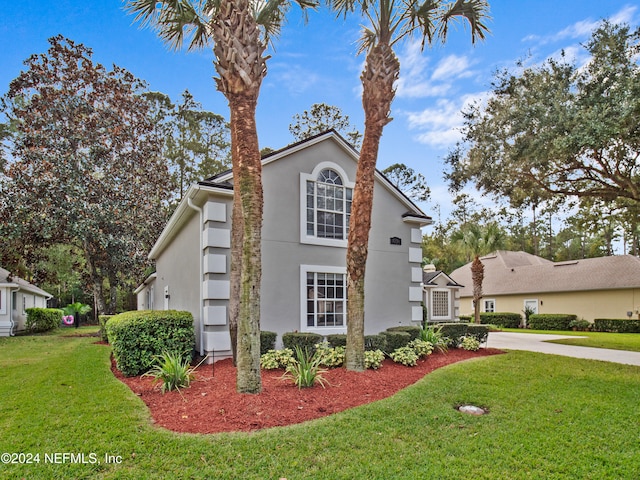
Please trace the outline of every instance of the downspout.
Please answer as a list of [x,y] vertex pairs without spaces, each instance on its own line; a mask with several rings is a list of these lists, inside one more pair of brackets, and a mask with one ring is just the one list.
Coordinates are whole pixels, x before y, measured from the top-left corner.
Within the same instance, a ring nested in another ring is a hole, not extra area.
[[203,212],[202,208],[194,204],[191,196],[199,190],[197,183],[194,187],[194,192],[189,196],[187,198],[187,202],[188,206],[199,213],[199,253],[200,257],[199,266],[199,292],[200,314],[199,322],[200,352],[200,356],[204,356],[204,315],[203,292],[204,285],[203,272],[204,269],[203,264],[204,260],[203,249],[203,234],[202,230],[203,222]]
[[13,302],[13,293],[19,291],[21,287],[17,286],[19,287],[12,287],[8,289],[9,301],[7,302],[9,307],[10,334],[10,336],[14,336],[15,335],[14,330],[15,324],[13,316],[13,311],[14,307]]

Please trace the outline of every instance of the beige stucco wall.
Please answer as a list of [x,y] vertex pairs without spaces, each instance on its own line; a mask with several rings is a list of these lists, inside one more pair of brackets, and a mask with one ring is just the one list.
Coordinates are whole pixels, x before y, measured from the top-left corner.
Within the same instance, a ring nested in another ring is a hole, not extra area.
[[[633,312],[633,318],[638,318],[638,312],[640,308],[640,289],[621,289],[617,290],[608,290],[577,292],[570,292],[527,294],[495,296],[487,295],[483,299],[494,299],[496,312],[512,312],[523,313],[525,300],[538,300],[538,313],[557,313],[574,314],[581,318],[592,322],[597,318],[627,318],[627,311]],[[461,299],[461,315],[471,315],[473,311],[472,300],[469,296]]]

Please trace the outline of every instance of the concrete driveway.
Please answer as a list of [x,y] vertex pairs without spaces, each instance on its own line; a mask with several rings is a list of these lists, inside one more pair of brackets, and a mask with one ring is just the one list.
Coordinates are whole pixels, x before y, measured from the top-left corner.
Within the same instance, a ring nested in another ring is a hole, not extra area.
[[577,338],[573,336],[519,333],[508,332],[490,332],[487,344],[488,348],[494,348],[506,350],[523,350],[579,358],[598,360],[640,366],[640,352],[634,352],[577,346],[572,346],[553,343],[548,343],[545,341],[568,338]]

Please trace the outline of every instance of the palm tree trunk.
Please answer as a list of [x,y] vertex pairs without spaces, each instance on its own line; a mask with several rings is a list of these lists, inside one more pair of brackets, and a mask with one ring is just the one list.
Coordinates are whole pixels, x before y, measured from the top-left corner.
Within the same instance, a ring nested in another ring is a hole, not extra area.
[[393,85],[399,74],[399,63],[391,47],[385,44],[379,44],[368,53],[364,70],[361,77],[363,88],[363,104],[365,115],[365,131],[357,169],[350,221],[347,254],[347,339],[345,364],[348,370],[364,371],[365,276],[373,199],[374,178],[380,140],[385,125],[392,120],[389,116],[391,104],[395,94]]
[[[240,189],[234,189],[231,238],[230,290],[229,313],[229,329],[231,345],[233,365],[237,367],[237,340],[238,322],[241,285],[242,257],[242,252],[244,225],[241,206]],[[235,126],[230,121],[231,139],[232,148],[237,148],[237,139],[235,135]],[[234,151],[233,158],[238,158],[238,153]]]
[[473,289],[474,320],[475,324],[480,324],[480,302],[482,298],[482,285],[484,277],[484,267],[477,254],[471,266]]
[[257,96],[237,95],[229,98],[232,120],[235,130],[236,150],[238,154],[237,170],[234,174],[234,199],[239,198],[239,204],[234,201],[234,219],[242,216],[242,241],[240,251],[240,273],[239,306],[237,320],[237,391],[241,393],[259,393],[262,389],[260,370],[260,302],[261,272],[261,234],[263,210],[263,195],[261,175],[262,168],[255,119],[255,112],[257,104]]
[[234,183],[234,199],[232,225],[232,252],[230,314],[230,335],[233,346],[236,350],[237,380],[237,391],[241,393],[259,393],[262,389],[260,373],[260,293],[261,271],[261,235],[263,204],[263,196],[261,174],[261,162],[255,117],[258,96],[262,79],[266,74],[266,59],[263,55],[266,47],[261,41],[259,30],[248,0],[221,0],[217,15],[210,26],[214,42],[215,66],[219,76],[216,80],[218,90],[222,92],[229,102],[232,146],[232,167]]

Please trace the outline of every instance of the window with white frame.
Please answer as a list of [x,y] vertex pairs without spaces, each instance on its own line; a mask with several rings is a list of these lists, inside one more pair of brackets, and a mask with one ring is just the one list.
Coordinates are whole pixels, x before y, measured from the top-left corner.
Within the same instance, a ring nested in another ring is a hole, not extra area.
[[304,196],[301,207],[303,213],[301,230],[303,242],[343,246],[347,239],[349,226],[353,189],[353,185],[347,181],[345,172],[336,165],[326,162],[316,167],[310,175],[302,173],[302,189]]
[[303,330],[328,330],[342,332],[346,327],[346,308],[347,296],[346,273],[344,268],[337,267],[301,266],[302,295]]
[[321,238],[336,239],[342,240],[347,238],[352,197],[352,189],[344,186],[342,179],[338,173],[331,169],[324,169],[319,174],[315,181],[307,180],[306,184],[307,200],[307,235]]
[[495,300],[493,299],[485,299],[483,303],[484,303],[484,312],[495,312]]
[[444,318],[450,318],[450,294],[449,290],[432,290],[431,295],[432,313],[431,317],[435,319]]

